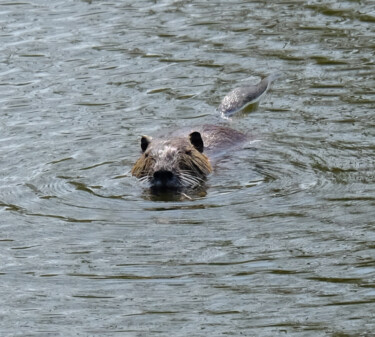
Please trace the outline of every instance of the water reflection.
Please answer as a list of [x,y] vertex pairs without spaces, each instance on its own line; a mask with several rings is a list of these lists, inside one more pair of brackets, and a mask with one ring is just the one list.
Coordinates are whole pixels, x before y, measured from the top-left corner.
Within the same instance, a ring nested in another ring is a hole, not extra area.
[[[185,336],[252,335],[261,336],[294,335],[371,336],[375,328],[373,321],[374,287],[374,120],[373,8],[371,1],[296,2],[198,2],[57,1],[51,2],[5,2],[0,4],[1,143],[0,178],[0,259],[2,335],[33,335],[168,335]],[[218,161],[204,189],[184,195],[152,195],[128,173],[138,154],[138,136],[202,123],[215,123],[218,119],[215,109],[229,90],[249,79],[255,83],[265,75],[279,71],[285,73],[259,105],[251,106],[241,117],[226,121],[234,128],[249,133],[257,142]]]

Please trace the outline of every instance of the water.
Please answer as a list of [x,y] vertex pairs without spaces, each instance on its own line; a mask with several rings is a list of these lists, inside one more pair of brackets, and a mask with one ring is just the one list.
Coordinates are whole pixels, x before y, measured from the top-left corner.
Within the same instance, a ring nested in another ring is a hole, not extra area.
[[[370,1],[253,1],[40,1],[0,2],[1,145],[0,229],[1,287],[0,336],[302,336],[374,336],[375,324],[375,164],[375,120],[374,37],[375,5]],[[284,73],[260,104],[245,115],[227,122],[234,128],[251,132],[253,141],[245,148],[219,161],[205,191],[196,195],[168,200],[154,199],[129,173],[139,153],[140,134],[153,135],[160,130],[220,121],[215,110],[223,96],[238,84],[255,83],[262,77],[278,71]]]

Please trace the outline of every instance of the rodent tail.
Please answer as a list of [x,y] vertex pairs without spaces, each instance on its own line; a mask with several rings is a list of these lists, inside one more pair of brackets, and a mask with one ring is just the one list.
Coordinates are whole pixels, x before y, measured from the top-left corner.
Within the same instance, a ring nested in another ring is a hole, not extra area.
[[257,85],[251,85],[243,86],[236,88],[227,94],[223,99],[217,110],[220,112],[223,118],[227,118],[232,116],[238,112],[242,110],[249,105],[257,102],[266,94],[270,87],[272,82],[278,78],[281,77],[281,73],[274,73],[262,79]]

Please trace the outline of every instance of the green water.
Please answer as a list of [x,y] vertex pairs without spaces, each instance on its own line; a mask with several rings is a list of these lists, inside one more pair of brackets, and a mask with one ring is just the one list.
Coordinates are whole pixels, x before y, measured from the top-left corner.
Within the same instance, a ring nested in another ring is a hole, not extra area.
[[[375,129],[375,60],[375,7],[371,1],[146,1],[38,1],[0,2],[0,107],[0,286],[0,336],[373,336],[375,328]],[[129,171],[139,154],[140,135],[151,135],[181,127],[220,121],[215,110],[223,96],[238,84],[256,83],[262,77],[277,71],[283,74],[260,104],[245,115],[227,122],[231,127],[251,133],[251,140],[243,150],[230,154],[217,163],[204,193],[169,200],[153,199]]]

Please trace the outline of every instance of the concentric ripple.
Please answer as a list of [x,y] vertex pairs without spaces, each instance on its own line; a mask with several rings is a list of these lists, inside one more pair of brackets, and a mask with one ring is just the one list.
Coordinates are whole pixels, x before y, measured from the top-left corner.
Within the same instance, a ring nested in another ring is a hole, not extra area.
[[[0,3],[0,215],[0,336],[176,336],[374,336],[374,291],[375,145],[374,14],[373,1],[171,1],[82,1],[4,1]],[[139,137],[207,123],[224,123],[249,134],[251,141],[244,149],[226,154],[218,161],[204,188],[190,195],[154,198],[129,172],[140,152]],[[224,96],[235,87],[258,83],[260,79],[279,71],[284,74],[261,100],[233,119],[222,121],[215,110]]]

